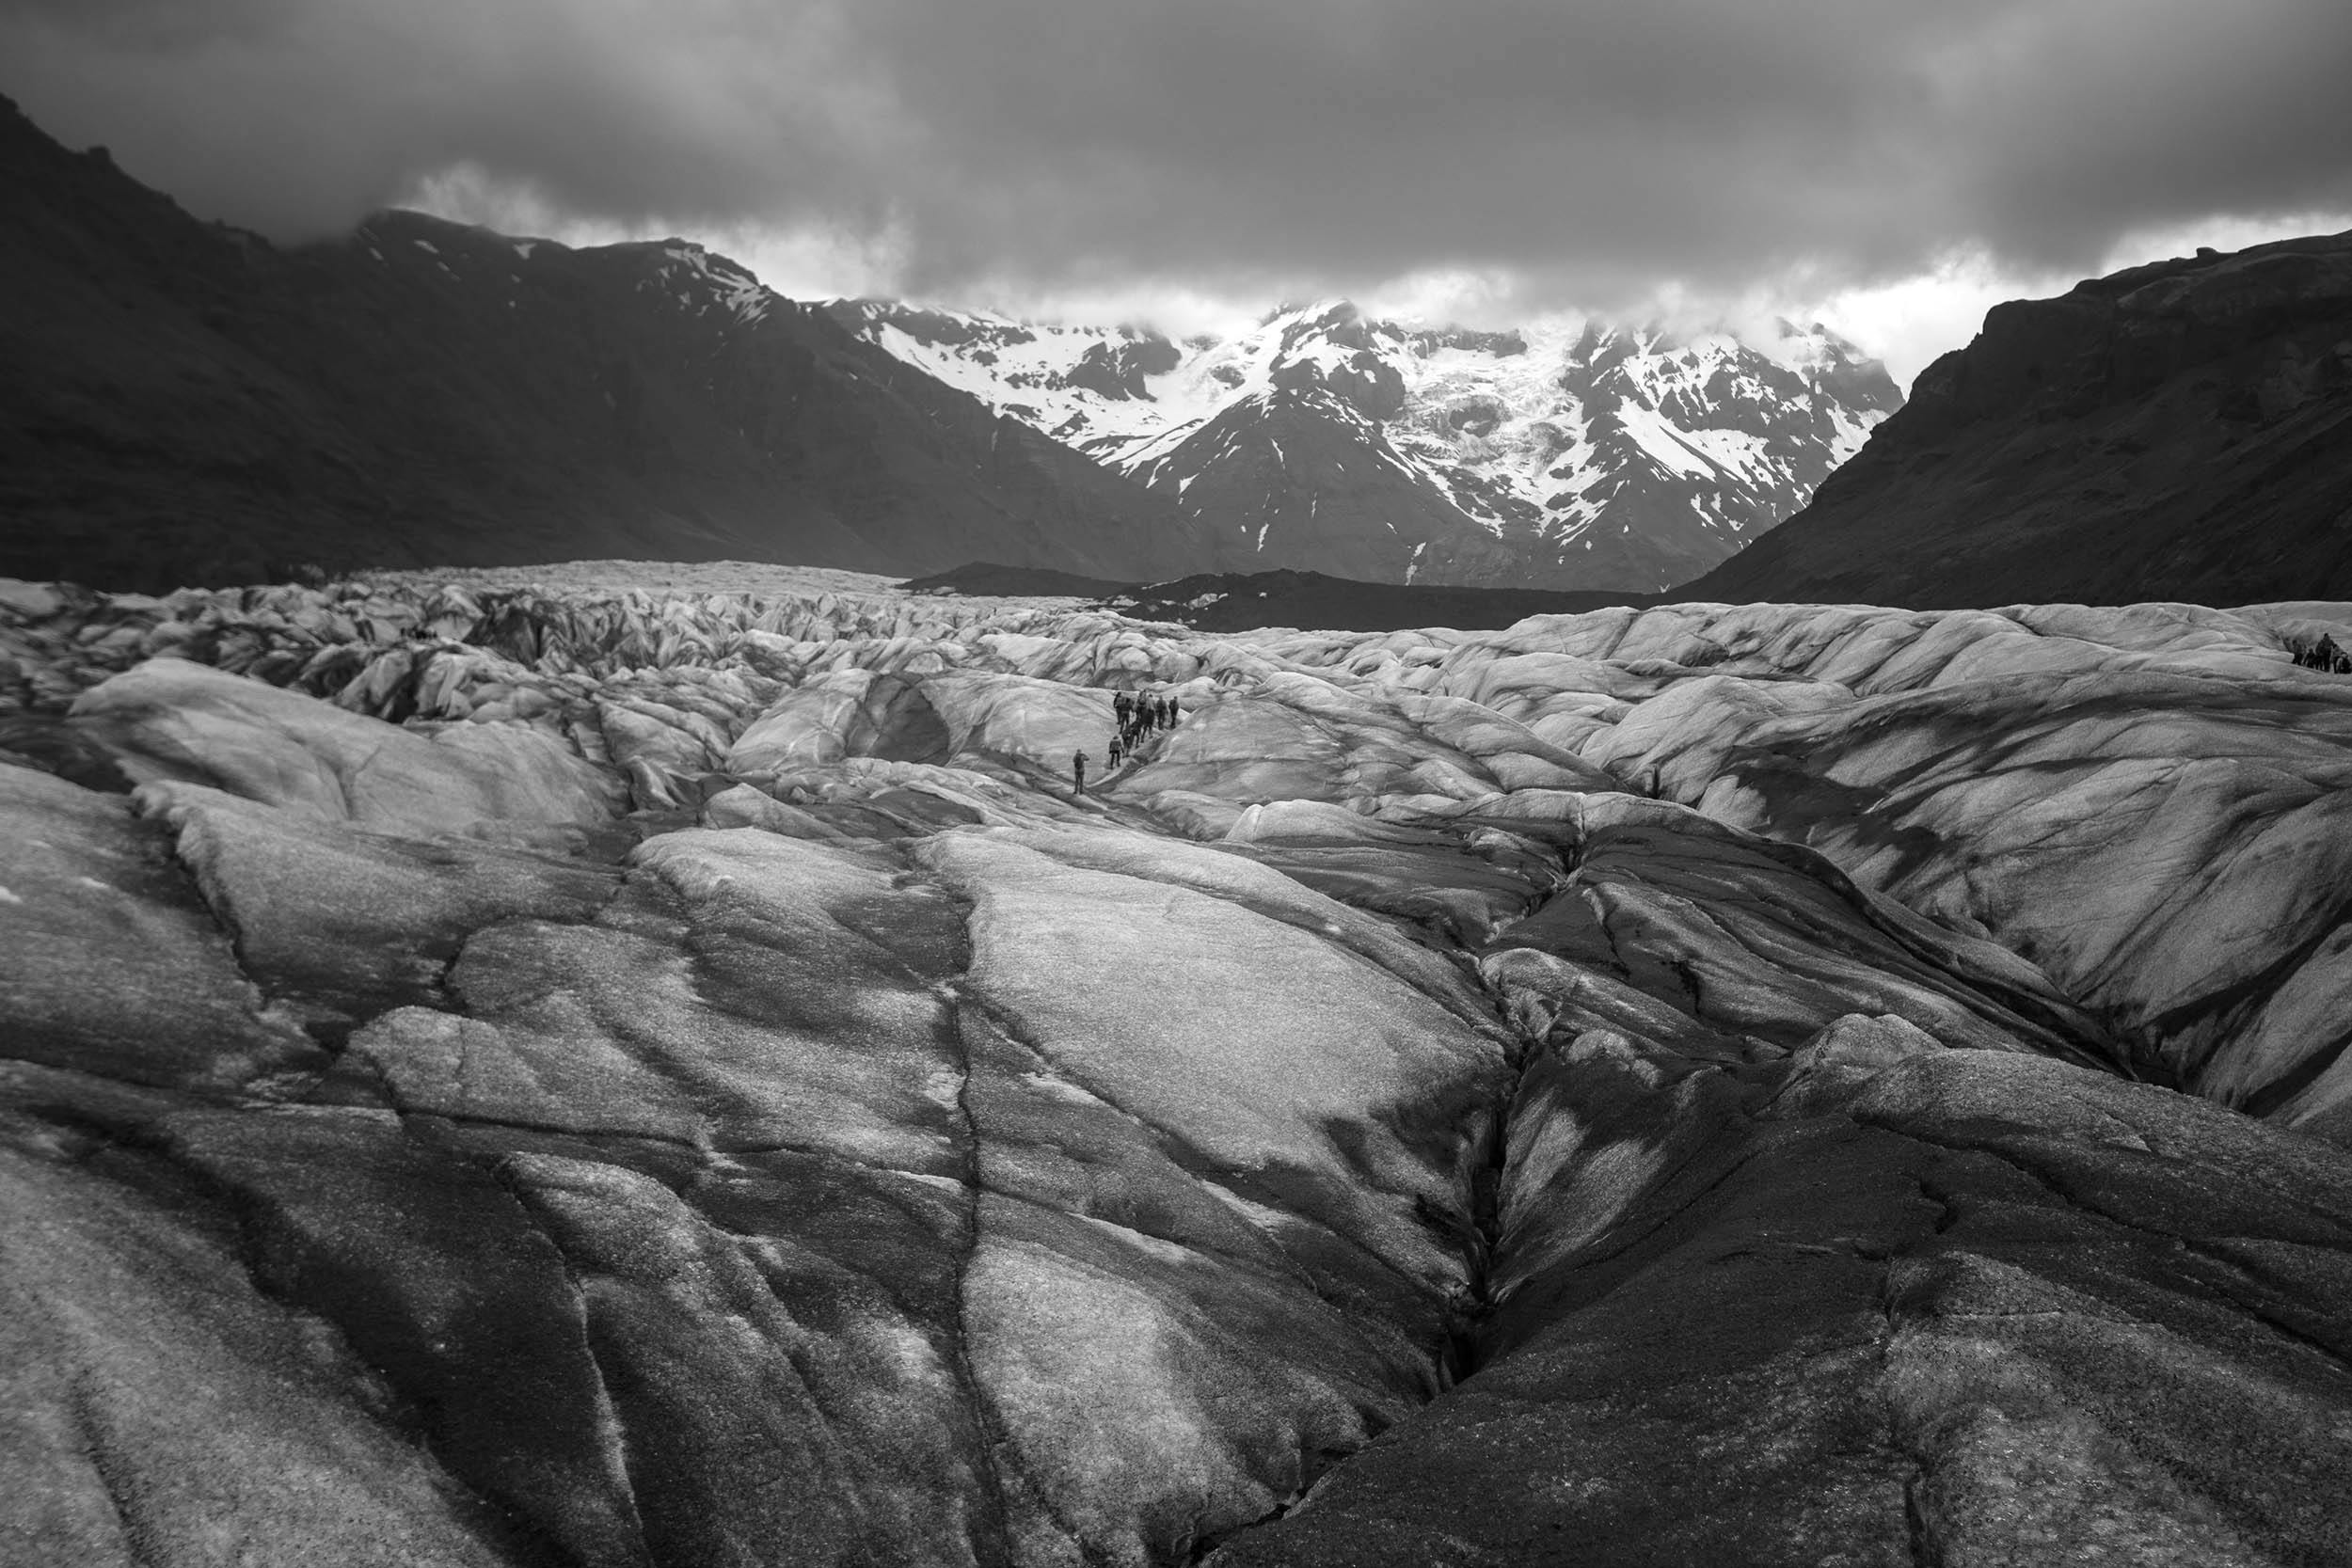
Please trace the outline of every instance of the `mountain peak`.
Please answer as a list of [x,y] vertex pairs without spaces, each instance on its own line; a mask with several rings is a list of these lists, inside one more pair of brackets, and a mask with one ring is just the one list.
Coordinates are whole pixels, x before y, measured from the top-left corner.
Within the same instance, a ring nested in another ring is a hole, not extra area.
[[1574,313],[1549,314],[1507,329],[1429,328],[1370,316],[1351,299],[1288,301],[1231,339],[1132,337],[1127,327],[1077,325],[1017,337],[958,315],[921,321],[905,308],[836,309],[846,328],[1162,493],[1244,553],[1233,565],[1335,570],[1367,579],[1655,590],[1697,573],[1797,508],[1900,397],[1881,371],[1821,330],[1774,327],[1753,341],[1727,328],[1678,336],[1659,320],[1627,325]]

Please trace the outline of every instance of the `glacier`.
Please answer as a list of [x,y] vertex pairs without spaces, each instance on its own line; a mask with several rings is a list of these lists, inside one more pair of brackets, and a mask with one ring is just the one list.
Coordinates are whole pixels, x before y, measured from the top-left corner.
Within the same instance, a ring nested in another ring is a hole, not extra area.
[[[1061,603],[906,594],[853,575],[640,566],[137,594],[0,583],[0,1184],[8,1551],[25,1562],[535,1563],[2331,1562],[2352,1519],[2352,1065],[2345,1060],[2352,683],[2292,658],[2316,634],[2352,637],[2352,605],[1888,608],[1689,605],[1534,618],[1502,631],[1202,633]],[[1120,690],[1172,696],[1182,718],[1079,792],[1069,753],[1103,758]]]

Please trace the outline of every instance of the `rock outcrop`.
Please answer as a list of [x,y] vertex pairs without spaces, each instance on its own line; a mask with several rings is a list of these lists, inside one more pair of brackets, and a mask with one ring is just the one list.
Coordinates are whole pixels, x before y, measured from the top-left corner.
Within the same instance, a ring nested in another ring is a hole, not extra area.
[[1875,430],[1862,451],[1824,482],[1805,510],[1675,595],[1686,599],[1988,607],[2027,600],[2074,600],[2108,605],[2171,599],[2233,604],[2352,594],[2352,232],[2147,265],[2081,284],[2062,297],[1995,306],[1974,342],[1935,361],[1915,383],[1909,404]]
[[[410,1564],[1762,1562],[2333,1562],[2352,1519],[2352,1070],[2343,1049],[2352,685],[2296,652],[2352,636],[2352,605],[1948,612],[1696,605],[1534,618],[1504,630],[1211,635],[1089,610],[882,593],[636,593],[384,582],[133,596],[0,583],[0,1448],[9,1561]],[[1105,771],[1120,690],[1173,697],[1181,717]]]

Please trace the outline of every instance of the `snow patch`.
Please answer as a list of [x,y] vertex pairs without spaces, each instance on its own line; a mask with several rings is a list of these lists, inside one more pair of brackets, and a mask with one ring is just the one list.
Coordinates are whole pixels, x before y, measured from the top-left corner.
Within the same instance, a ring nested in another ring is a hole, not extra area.
[[1634,404],[1621,404],[1617,412],[1623,426],[1638,445],[1670,471],[1692,477],[1712,477],[1715,467],[1691,445],[1681,432],[1652,409]]

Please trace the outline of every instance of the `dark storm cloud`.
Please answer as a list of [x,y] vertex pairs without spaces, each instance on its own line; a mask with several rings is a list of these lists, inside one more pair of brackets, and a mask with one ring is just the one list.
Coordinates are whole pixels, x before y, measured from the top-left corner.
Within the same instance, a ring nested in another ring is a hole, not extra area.
[[1548,0],[0,0],[1,86],[69,139],[96,140],[195,207],[285,232],[331,227],[458,162],[532,185],[562,208],[607,218],[898,226],[918,287],[993,277],[1051,285],[1149,278],[1349,289],[1426,267],[1508,268],[1591,296],[1675,277],[1697,287],[1735,286],[1804,261],[1837,278],[1895,275],[1959,243],[2037,266],[2089,265],[2122,230],[2204,215],[2352,205],[2352,7],[2340,0],[1652,0],[1603,7]]

